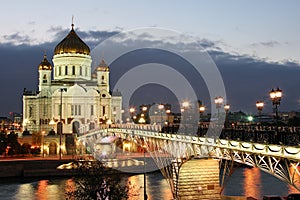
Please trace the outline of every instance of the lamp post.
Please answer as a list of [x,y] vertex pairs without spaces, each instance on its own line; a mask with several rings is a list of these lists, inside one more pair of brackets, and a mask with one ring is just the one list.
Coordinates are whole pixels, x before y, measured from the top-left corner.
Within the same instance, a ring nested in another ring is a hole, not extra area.
[[101,112],[101,107],[102,109],[101,102],[101,94],[100,90],[96,90],[99,95],[99,104],[98,111],[99,115],[97,121],[98,119],[98,123],[100,130],[101,128],[102,119]]
[[170,127],[170,120],[171,122],[170,118],[171,110],[169,109],[166,110],[167,118],[167,132],[170,133],[170,129],[169,131]]
[[59,160],[61,160],[62,148],[62,134],[63,130],[62,119],[62,94],[65,90],[66,91],[68,90],[65,88],[60,88],[60,94],[61,92],[60,97],[60,114],[59,123],[60,121],[59,130],[58,128],[60,137],[59,144]]
[[202,136],[202,122],[201,124],[203,113],[204,113],[206,108],[205,107],[204,105],[200,105],[199,108],[199,114],[200,112],[199,119],[199,128],[200,134],[199,132],[200,136]]
[[264,102],[262,101],[257,101],[256,103],[257,111],[258,109],[259,122],[261,122],[261,116],[262,110],[264,106]]
[[224,106],[225,114],[225,128],[229,127],[228,126],[228,120],[229,122],[228,118],[228,115],[230,107],[230,105],[229,104],[225,104]]
[[162,121],[163,121],[162,118],[162,109],[164,109],[164,105],[163,104],[159,104],[158,107],[158,108],[160,112],[160,122],[161,126],[163,126]]
[[278,86],[276,90],[272,89],[269,93],[271,100],[272,100],[273,106],[275,110],[276,130],[276,136],[278,133],[278,107],[280,104],[282,96],[282,91]]
[[206,108],[205,107],[204,105],[200,105],[199,108],[200,117],[199,122],[200,122],[200,126],[201,128],[201,124],[203,113],[204,113]]
[[131,107],[129,110],[129,111],[131,115],[132,123],[133,121],[133,113],[135,112],[135,108]]
[[189,132],[189,128],[188,119],[189,116],[187,115],[190,113],[186,112],[189,108],[190,104],[188,101],[183,101],[182,104],[181,113],[182,111],[181,116],[181,122],[184,126],[185,135],[186,134],[190,133]]
[[214,102],[216,106],[217,112],[218,124],[217,124],[219,127],[219,118],[220,112],[219,111],[222,105],[224,100],[223,97],[219,96],[215,98],[214,101]]
[[145,155],[146,149],[146,145],[143,145],[142,148],[143,148],[144,160],[144,175],[143,173],[144,177],[143,175],[144,181],[144,200],[147,200],[148,199],[147,195],[146,186],[146,159]]
[[42,146],[41,144],[42,148],[42,156],[44,159],[44,143],[45,131],[44,130],[40,133],[42,133]]

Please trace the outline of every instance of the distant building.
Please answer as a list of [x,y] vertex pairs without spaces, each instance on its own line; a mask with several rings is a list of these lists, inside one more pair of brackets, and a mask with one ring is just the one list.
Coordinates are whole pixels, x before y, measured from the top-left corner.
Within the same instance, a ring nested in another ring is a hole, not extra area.
[[55,47],[53,59],[53,66],[47,59],[46,55],[38,66],[39,80],[38,91],[29,91],[24,88],[23,97],[23,125],[31,134],[44,132],[48,133],[52,128],[57,132],[61,122],[63,125],[62,133],[66,134],[80,134],[91,129],[96,128],[110,120],[113,122],[121,122],[122,97],[119,91],[111,92],[109,82],[109,67],[102,58],[97,68],[93,72],[91,66],[92,60],[90,53],[90,49],[80,38],[76,33],[73,24],[71,30],[65,38]]

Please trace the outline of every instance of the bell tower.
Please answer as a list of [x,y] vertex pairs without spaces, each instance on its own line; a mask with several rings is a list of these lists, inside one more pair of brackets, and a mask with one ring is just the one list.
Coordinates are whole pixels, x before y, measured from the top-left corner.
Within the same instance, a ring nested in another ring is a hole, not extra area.
[[39,65],[38,70],[39,68],[39,91],[41,91],[46,88],[48,89],[51,84],[51,80],[52,66],[47,59],[46,55],[44,55],[44,59],[43,60]]
[[109,68],[105,62],[103,58],[97,68],[97,84],[100,91],[110,92],[109,91]]

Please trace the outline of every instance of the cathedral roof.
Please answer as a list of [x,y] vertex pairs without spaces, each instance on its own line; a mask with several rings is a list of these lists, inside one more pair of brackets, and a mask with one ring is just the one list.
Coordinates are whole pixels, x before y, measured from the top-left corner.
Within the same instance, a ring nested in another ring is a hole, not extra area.
[[74,29],[74,25],[72,23],[72,28],[68,35],[55,47],[54,54],[73,53],[77,53],[82,54],[89,55],[90,51],[90,49],[80,38],[76,33]]
[[38,70],[52,70],[52,66],[49,62],[46,57],[46,55],[44,55],[44,58],[42,62],[40,63],[38,68],[40,69]]

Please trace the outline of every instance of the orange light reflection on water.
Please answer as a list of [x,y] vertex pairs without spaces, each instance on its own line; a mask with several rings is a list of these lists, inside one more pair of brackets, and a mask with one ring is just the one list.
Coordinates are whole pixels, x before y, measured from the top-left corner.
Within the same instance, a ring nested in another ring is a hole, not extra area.
[[257,190],[258,186],[259,188],[259,183],[261,183],[261,176],[260,169],[256,167],[254,168],[246,168],[244,171],[244,177],[245,177],[243,186],[244,186],[245,195],[248,197],[260,197],[261,193],[260,190]]
[[48,200],[48,193],[47,189],[48,185],[48,180],[41,180],[38,182],[38,186],[36,194],[36,198],[40,200]]

